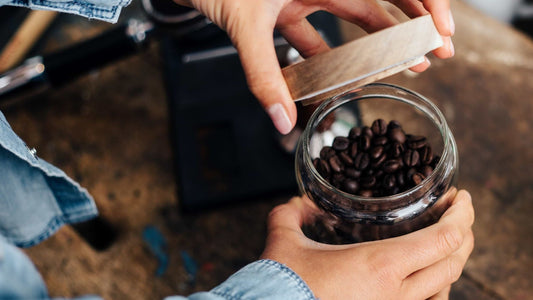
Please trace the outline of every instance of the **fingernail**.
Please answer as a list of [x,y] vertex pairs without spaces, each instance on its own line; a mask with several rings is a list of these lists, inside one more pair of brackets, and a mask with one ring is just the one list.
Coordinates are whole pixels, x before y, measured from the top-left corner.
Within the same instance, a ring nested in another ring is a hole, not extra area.
[[450,57],[453,57],[455,53],[454,45],[452,40],[450,38]]
[[429,60],[425,55],[424,58],[424,59],[427,64],[428,67],[431,66],[431,62]]
[[454,35],[455,31],[455,25],[453,16],[451,11],[449,11],[449,23],[451,35]]
[[286,111],[281,103],[276,103],[271,106],[266,110],[269,115],[278,131],[282,134],[287,134],[291,131],[293,126]]

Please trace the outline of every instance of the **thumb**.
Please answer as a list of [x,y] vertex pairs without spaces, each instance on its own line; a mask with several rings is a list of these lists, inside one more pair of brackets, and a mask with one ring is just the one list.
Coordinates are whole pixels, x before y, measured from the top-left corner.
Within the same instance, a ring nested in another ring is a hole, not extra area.
[[233,42],[239,52],[239,56],[244,70],[249,88],[261,104],[270,117],[273,123],[279,132],[283,134],[289,133],[295,125],[297,116],[296,106],[291,96],[282,73],[275,51],[273,38],[274,22],[267,20],[260,14],[256,14],[256,19],[251,22],[242,21],[232,32],[229,32]]

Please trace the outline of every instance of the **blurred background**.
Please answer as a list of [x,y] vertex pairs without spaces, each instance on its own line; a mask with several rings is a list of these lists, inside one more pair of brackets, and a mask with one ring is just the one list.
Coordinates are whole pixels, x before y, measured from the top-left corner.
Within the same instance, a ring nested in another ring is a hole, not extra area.
[[[25,59],[41,56],[56,66],[46,80],[41,77],[23,88],[0,96],[0,108],[15,131],[43,159],[59,167],[88,190],[95,199],[102,217],[94,221],[62,228],[54,236],[37,246],[25,250],[42,274],[52,296],[70,297],[96,293],[107,299],[159,299],[165,296],[210,289],[261,254],[266,233],[266,220],[269,210],[298,193],[294,177],[293,156],[279,145],[279,139],[267,117],[247,90],[237,57],[223,34],[200,17],[189,15],[190,11],[164,7],[160,9],[187,18],[175,21],[148,14],[139,1],[135,1],[122,12],[117,25],[65,14],[41,15],[33,21],[36,29],[24,35],[23,44],[10,49],[26,53],[21,57],[4,60],[12,38],[29,18],[30,10],[0,6],[0,73],[19,66]],[[456,23],[455,58],[439,60],[430,55],[432,67],[424,73],[403,72],[382,81],[400,85],[420,93],[433,100],[445,115],[457,141],[460,158],[459,187],[468,189],[473,196],[477,219],[474,227],[476,246],[461,278],[452,288],[451,299],[531,299],[533,295],[533,221],[533,180],[529,172],[533,164],[533,101],[533,23],[532,1],[454,1],[452,7]],[[313,23],[333,47],[364,34],[355,26],[323,14],[311,16]],[[281,64],[290,63],[294,56],[282,39],[276,39]],[[124,28],[135,29],[135,41],[123,38]],[[75,46],[94,38],[97,42]]]

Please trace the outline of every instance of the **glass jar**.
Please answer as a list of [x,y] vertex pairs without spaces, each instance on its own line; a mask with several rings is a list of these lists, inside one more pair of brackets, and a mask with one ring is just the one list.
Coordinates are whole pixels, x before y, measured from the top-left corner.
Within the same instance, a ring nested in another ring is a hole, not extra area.
[[[455,192],[455,185],[458,166],[458,155],[454,138],[441,112],[430,100],[410,90],[389,84],[373,83],[326,100],[315,110],[299,140],[296,152],[295,165],[297,181],[301,193],[306,195],[320,208],[321,213],[317,215],[315,223],[304,226],[304,231],[309,237],[321,242],[337,244],[368,241],[388,238],[405,234],[435,223],[449,206]],[[323,178],[313,164],[313,160],[318,157],[323,146],[331,146],[335,136],[348,136],[351,127],[370,126],[373,120],[379,119],[400,121],[406,134],[425,136],[434,152],[441,157],[435,165],[432,173],[412,188],[389,196],[367,197],[344,192]]]

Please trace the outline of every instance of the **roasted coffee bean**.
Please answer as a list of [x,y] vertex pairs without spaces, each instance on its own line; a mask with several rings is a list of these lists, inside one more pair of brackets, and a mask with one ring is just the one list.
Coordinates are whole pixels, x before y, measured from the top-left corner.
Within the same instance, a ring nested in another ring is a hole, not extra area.
[[331,179],[331,183],[337,188],[341,188],[342,186],[343,181],[344,183],[345,177],[340,173],[334,173]]
[[424,165],[421,169],[420,171],[426,178],[432,174],[433,170],[433,168],[432,167],[428,165]]
[[384,147],[382,146],[376,146],[372,148],[371,147],[369,154],[370,152],[370,157],[375,160],[376,159],[383,155],[384,151]]
[[416,166],[419,162],[419,155],[418,151],[410,149],[407,149],[404,154],[403,159],[403,161],[407,167],[411,167]]
[[356,154],[357,156],[358,150],[358,144],[355,142],[350,145],[348,155],[349,153],[350,157],[355,158]]
[[360,177],[361,175],[361,171],[356,169],[352,167],[348,167],[346,168],[345,169],[344,174],[348,177],[354,178],[355,179]]
[[425,178],[423,174],[416,172],[418,173],[413,174],[412,179],[413,183],[416,185],[420,184]]
[[402,127],[400,122],[396,120],[391,120],[388,125],[387,127],[389,130],[395,128]]
[[378,136],[385,135],[387,131],[387,123],[382,119],[378,119],[372,122],[371,128],[374,135],[380,135]]
[[401,127],[396,127],[389,129],[387,135],[389,139],[397,142],[401,144],[403,144],[406,140],[406,136]]
[[359,139],[359,149],[363,151],[367,151],[370,149],[371,145],[371,137],[367,135],[362,135]]
[[400,172],[396,173],[396,180],[397,186],[403,187],[404,186],[406,182],[405,178],[405,174],[403,172]]
[[362,188],[369,189],[375,186],[376,184],[376,178],[373,176],[365,176],[360,179],[360,184]]
[[351,156],[345,151],[344,152],[340,152],[338,155],[341,161],[346,165],[353,165],[353,160]]
[[329,163],[328,165],[327,161],[320,159],[317,169],[318,173],[324,178],[327,179],[330,175],[331,171],[330,170]]
[[368,154],[363,152],[361,152],[357,154],[354,160],[354,167],[359,170],[363,170],[367,168],[370,162],[370,159]]
[[342,172],[344,168],[344,166],[337,155],[335,155],[329,158],[328,162],[332,171],[338,173]]
[[432,148],[428,145],[425,146],[418,150],[420,158],[421,163],[426,165],[430,164],[433,159],[433,155]]
[[335,151],[332,147],[326,146],[322,148],[319,155],[320,155],[320,158],[324,160],[327,160],[334,155],[335,155]]
[[397,159],[392,159],[385,161],[383,164],[383,171],[387,173],[393,173],[397,171],[400,167],[400,161]]
[[337,151],[343,151],[349,148],[350,143],[349,138],[337,136],[339,137],[335,137],[334,142],[333,140],[332,148]]
[[371,161],[371,168],[375,168],[376,169],[381,167],[381,166],[387,158],[388,157],[384,154],[383,154],[377,158]]
[[343,183],[343,190],[347,192],[348,193],[354,194],[358,191],[359,187],[359,185],[357,181],[352,179],[345,179]]
[[356,140],[360,135],[361,137],[362,132],[362,128],[360,127],[354,127],[349,131],[348,138],[352,140]]
[[403,152],[404,152],[404,148],[403,144],[398,142],[394,142],[390,147],[389,152],[390,157],[396,158],[400,157]]
[[383,136],[374,136],[374,138],[372,140],[372,145],[381,146],[386,145],[388,141],[387,137]]
[[373,194],[372,190],[359,190],[358,194],[363,197],[372,197],[373,195]]
[[416,169],[415,168],[411,168],[409,169],[408,169],[406,173],[405,172],[407,179],[409,179],[410,180],[415,173],[417,173]]
[[396,186],[396,176],[392,174],[386,174],[383,179],[383,187],[389,190]]
[[374,176],[379,179],[380,178],[383,176],[384,172],[382,169],[377,169],[377,171],[375,171]]
[[427,140],[426,137],[422,136],[410,136],[407,140],[407,146],[412,149],[418,149],[423,147],[427,144]]
[[365,125],[362,129],[362,134],[363,136],[367,136],[371,138],[373,137],[373,133],[370,127],[366,126]]

